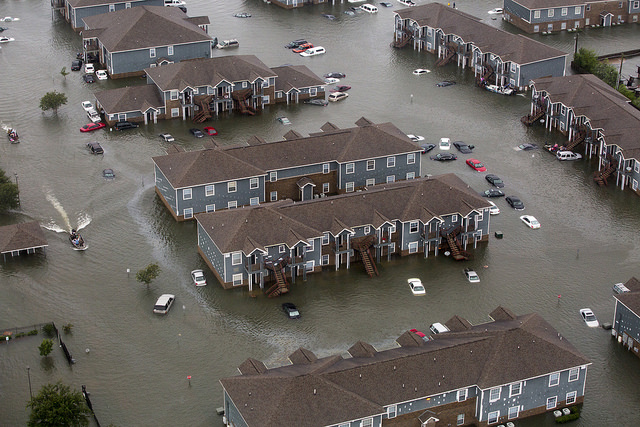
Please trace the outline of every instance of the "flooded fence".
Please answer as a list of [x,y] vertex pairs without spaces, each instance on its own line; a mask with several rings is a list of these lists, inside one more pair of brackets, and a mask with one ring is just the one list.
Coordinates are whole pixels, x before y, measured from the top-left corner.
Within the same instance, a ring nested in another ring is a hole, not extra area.
[[70,365],[75,363],[75,359],[73,358],[66,345],[63,341],[59,331],[54,322],[47,322],[49,323],[44,323],[26,326],[7,328],[0,328],[2,332],[2,338],[0,342],[7,344],[12,340],[29,336],[34,336],[42,332],[46,338],[51,338],[55,337],[58,341],[67,361]]

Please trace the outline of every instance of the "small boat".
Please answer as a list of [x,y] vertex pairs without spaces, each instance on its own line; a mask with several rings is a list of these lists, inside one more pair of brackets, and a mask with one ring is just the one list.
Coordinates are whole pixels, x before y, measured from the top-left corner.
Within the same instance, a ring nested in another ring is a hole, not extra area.
[[8,138],[11,143],[19,143],[19,136],[16,130],[12,128],[8,128],[10,129],[7,129],[7,134]]
[[491,92],[504,95],[512,95],[515,91],[511,88],[507,87],[503,87],[495,85],[487,85],[486,84],[485,89]]
[[81,235],[74,229],[72,229],[69,238],[74,250],[83,251],[87,249],[88,247],[85,242]]

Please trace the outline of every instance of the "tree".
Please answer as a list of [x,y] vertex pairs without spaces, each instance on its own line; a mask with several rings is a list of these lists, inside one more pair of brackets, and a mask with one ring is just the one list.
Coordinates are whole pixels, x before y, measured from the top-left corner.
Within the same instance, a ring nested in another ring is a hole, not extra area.
[[18,208],[20,204],[19,197],[19,192],[17,184],[11,182],[11,180],[6,175],[4,171],[0,168],[0,212],[4,212],[10,209],[14,209]]
[[58,381],[56,384],[48,384],[44,386],[37,395],[28,402],[27,407],[31,407],[31,412],[28,423],[28,427],[45,426],[89,426],[89,420],[90,412],[80,391],[74,390]]
[[151,282],[157,278],[161,270],[157,263],[148,265],[146,268],[140,270],[136,273],[136,277],[137,281],[145,284],[148,286]]
[[599,63],[597,55],[594,51],[584,48],[580,48],[578,52],[574,56],[574,63],[578,68],[581,72],[590,73],[594,73],[595,69],[598,67]]
[[38,348],[41,356],[47,356],[51,353],[53,346],[53,341],[52,339],[48,339],[44,338],[42,342]]
[[62,105],[67,103],[67,98],[65,94],[56,92],[57,91],[51,91],[53,92],[48,92],[41,98],[40,103],[40,108],[44,111],[51,109],[57,114],[57,109]]
[[69,73],[70,72],[66,71],[66,67],[63,67],[60,72],[61,75],[66,78],[66,77]]

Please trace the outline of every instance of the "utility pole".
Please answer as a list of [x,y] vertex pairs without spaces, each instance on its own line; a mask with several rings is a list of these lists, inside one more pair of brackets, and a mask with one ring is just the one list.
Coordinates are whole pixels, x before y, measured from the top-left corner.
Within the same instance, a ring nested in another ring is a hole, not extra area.
[[18,192],[18,206],[20,206],[19,188],[18,180],[18,176],[17,172],[14,172],[15,181]]
[[32,389],[30,378],[30,368],[31,367],[27,366],[27,370],[28,376],[29,388],[31,400],[32,398],[33,400]]
[[620,84],[620,80],[622,75],[622,69],[624,58],[624,54],[621,54],[620,61],[620,65],[615,88],[617,90]]

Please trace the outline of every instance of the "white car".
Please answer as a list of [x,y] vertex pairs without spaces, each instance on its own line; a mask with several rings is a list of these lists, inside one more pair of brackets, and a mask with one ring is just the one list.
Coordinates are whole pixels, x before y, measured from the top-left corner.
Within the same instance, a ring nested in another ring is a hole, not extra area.
[[407,134],[407,138],[408,137],[414,142],[419,142],[424,140],[425,139],[424,137],[419,135]]
[[320,46],[315,46],[317,47],[310,48],[299,54],[299,55],[304,57],[320,55],[326,53],[326,51],[324,47]]
[[488,14],[501,14],[503,13],[503,9],[501,8],[495,8],[489,11],[488,10]]
[[472,283],[479,283],[480,279],[478,275],[474,270],[468,268],[464,268],[464,273],[468,281]]
[[153,312],[157,314],[166,314],[171,307],[175,299],[175,295],[169,294],[162,294],[158,299],[154,306]]
[[95,74],[98,80],[106,80],[108,79],[108,75],[106,71],[104,70],[99,70],[95,72]]
[[159,135],[165,142],[174,142],[175,140],[175,139],[171,134],[167,133],[163,133]]
[[520,216],[521,221],[525,223],[529,228],[534,229],[538,229],[542,226],[541,225],[535,217],[530,215],[522,215],[524,216]]
[[93,123],[97,123],[101,121],[101,118],[99,114],[95,109],[91,108],[91,109],[87,111],[87,115],[91,122]]
[[439,145],[439,149],[442,150],[450,150],[451,144],[450,139],[445,137],[444,137],[440,139]]
[[557,151],[556,154],[556,158],[559,160],[563,161],[578,160],[582,158],[582,155],[578,153],[575,153],[571,151]]
[[182,0],[165,0],[164,3],[165,6],[171,6],[175,7],[182,6],[186,6],[186,2]]
[[14,38],[6,37],[0,37],[0,43],[5,43],[10,42],[15,40]]
[[333,92],[335,93],[331,93],[328,97],[328,101],[335,102],[345,99],[349,96],[349,94],[345,92]]
[[426,69],[415,69],[412,73],[415,75],[420,75],[428,73],[430,73],[430,70]]
[[331,77],[327,78],[324,79],[324,80],[326,84],[334,84],[340,82],[340,79]]
[[191,277],[196,287],[206,286],[207,284],[206,279],[202,270],[194,270],[192,271],[191,272]]
[[86,63],[84,68],[85,74],[90,74],[94,73],[95,69],[93,64],[91,63]]
[[580,313],[584,321],[587,325],[588,326],[593,328],[599,326],[599,323],[593,312],[590,308],[584,308],[580,310]]
[[490,201],[487,202],[492,206],[489,209],[490,216],[491,215],[496,215],[500,214],[500,210],[494,202]]
[[89,101],[83,101],[81,104],[83,109],[88,113],[89,112],[92,110],[94,110],[94,108],[93,104]]
[[411,290],[414,296],[415,295],[425,295],[426,291],[423,285],[422,284],[420,279],[416,278],[409,278],[408,281]]

